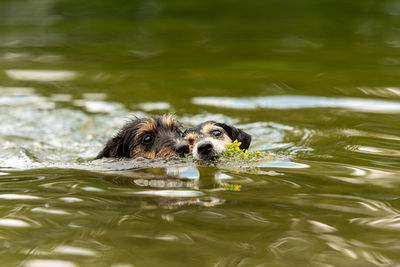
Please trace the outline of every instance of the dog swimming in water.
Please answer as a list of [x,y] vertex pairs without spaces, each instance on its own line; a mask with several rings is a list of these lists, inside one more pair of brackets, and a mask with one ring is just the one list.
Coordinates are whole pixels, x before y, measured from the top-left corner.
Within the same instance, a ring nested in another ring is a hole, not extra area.
[[189,146],[182,136],[181,125],[172,115],[166,115],[164,116],[154,116],[147,118],[137,118],[125,124],[116,135],[108,141],[102,151],[97,156],[95,159],[99,159],[104,157],[121,158],[135,158],[140,157],[152,159],[158,158],[182,157],[189,152]]
[[242,130],[226,124],[213,121],[207,121],[188,129],[183,134],[185,140],[186,140],[190,153],[192,153],[194,158],[209,161],[214,160],[215,155],[221,153],[230,144],[236,140],[241,143],[239,147],[241,149],[248,149],[251,142],[251,135],[250,135]]

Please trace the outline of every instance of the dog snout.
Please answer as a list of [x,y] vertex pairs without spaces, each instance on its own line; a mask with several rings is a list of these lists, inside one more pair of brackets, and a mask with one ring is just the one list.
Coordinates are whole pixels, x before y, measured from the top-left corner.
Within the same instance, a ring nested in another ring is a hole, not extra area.
[[181,143],[177,145],[176,150],[176,151],[180,157],[182,157],[186,154],[189,154],[189,148],[188,144],[184,143]]
[[209,142],[206,142],[199,144],[197,148],[197,150],[199,154],[208,155],[212,153],[213,147],[211,143]]

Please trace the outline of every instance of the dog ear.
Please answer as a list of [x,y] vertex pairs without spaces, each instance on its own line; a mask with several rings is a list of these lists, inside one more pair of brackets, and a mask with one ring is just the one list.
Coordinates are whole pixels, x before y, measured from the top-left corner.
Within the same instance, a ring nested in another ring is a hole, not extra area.
[[126,157],[130,157],[129,149],[127,140],[124,140],[123,135],[122,137],[120,132],[118,135],[108,141],[102,151],[99,153],[95,159],[99,159],[105,157],[112,157],[117,158]]
[[105,157],[122,157],[118,155],[120,154],[119,153],[121,145],[120,139],[122,139],[118,136],[116,136],[108,141],[102,151],[97,155],[95,159],[99,159]]
[[135,119],[123,126],[121,130],[111,139],[108,141],[103,149],[97,156],[95,159],[99,159],[105,157],[109,157],[120,158],[124,157],[128,158],[131,157],[130,153],[131,149],[134,144],[133,141],[136,135],[138,125],[144,120],[136,118]]
[[240,149],[248,149],[250,145],[252,137],[247,133],[242,130],[226,124],[222,123],[218,123],[217,125],[221,127],[226,131],[228,135],[232,140],[233,141],[238,140],[236,141],[241,142]]

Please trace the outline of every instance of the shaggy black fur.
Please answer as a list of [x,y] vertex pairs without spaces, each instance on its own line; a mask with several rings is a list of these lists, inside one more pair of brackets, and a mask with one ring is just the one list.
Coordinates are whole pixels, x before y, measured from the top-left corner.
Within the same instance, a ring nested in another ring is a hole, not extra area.
[[128,123],[112,138],[108,141],[102,151],[97,155],[96,159],[106,157],[123,158],[121,157],[132,158],[138,157],[151,158],[158,158],[180,156],[190,152],[188,146],[183,140],[180,123],[170,116],[153,116],[149,118],[137,118]]

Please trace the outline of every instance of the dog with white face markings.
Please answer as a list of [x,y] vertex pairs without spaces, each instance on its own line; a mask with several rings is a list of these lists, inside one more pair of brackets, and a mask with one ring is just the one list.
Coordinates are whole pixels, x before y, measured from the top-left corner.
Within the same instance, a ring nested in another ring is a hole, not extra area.
[[202,160],[211,161],[215,159],[215,155],[222,153],[228,145],[236,140],[241,143],[240,149],[248,149],[251,142],[251,136],[242,130],[226,124],[213,121],[207,121],[196,126],[190,128],[184,131],[183,136],[187,143],[188,144],[190,153],[192,153],[194,158]]

